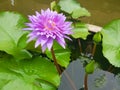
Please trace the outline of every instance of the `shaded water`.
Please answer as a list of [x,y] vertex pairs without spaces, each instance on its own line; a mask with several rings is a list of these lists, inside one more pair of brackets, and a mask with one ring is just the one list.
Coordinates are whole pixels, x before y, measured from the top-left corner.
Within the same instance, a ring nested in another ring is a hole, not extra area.
[[[67,69],[63,72],[61,79],[61,83],[58,89],[59,90],[84,90],[84,80],[85,70],[83,66],[83,62],[80,62],[83,60],[79,60],[79,59],[75,61],[74,61],[71,63],[70,64]],[[94,72],[93,74],[89,74],[88,77],[87,84],[88,82],[88,90],[120,90],[120,74],[116,75],[114,75],[114,74],[107,71],[103,71],[103,70],[97,68]]]
[[[114,19],[120,18],[120,0],[77,0],[82,4],[80,5],[88,9],[91,13],[91,17],[81,19],[84,21],[88,23],[90,23],[98,25],[103,25]],[[26,15],[30,14],[34,14],[34,11],[40,11],[40,9],[44,9],[49,8],[49,5],[51,1],[54,1],[52,0],[0,0],[0,11],[10,10],[11,11],[16,11]]]
[[99,25],[104,25],[114,19],[116,19],[120,18],[120,0],[79,0],[82,6],[83,6],[88,9],[91,13],[91,17],[83,19],[86,21],[90,23],[96,24]]

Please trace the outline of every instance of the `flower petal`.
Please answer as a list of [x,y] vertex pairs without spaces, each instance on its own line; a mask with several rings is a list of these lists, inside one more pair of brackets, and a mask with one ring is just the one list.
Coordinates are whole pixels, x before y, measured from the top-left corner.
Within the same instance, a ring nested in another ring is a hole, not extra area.
[[43,46],[48,40],[49,39],[45,37],[47,36],[41,36],[41,46]]
[[29,37],[28,42],[30,42],[32,40],[36,39],[35,47],[38,47],[40,44],[42,48],[43,53],[47,47],[50,51],[51,50],[53,43],[54,40],[56,40],[64,49],[66,44],[64,39],[66,38],[70,40],[71,40],[67,35],[73,34],[72,33],[71,29],[72,31],[71,23],[72,25],[72,23],[68,21],[69,22],[65,21],[66,19],[65,15],[61,14],[59,14],[55,11],[51,11],[49,8],[46,10],[41,10],[41,12],[40,13],[36,11],[36,15],[30,15],[28,16],[30,21],[30,23],[26,23],[26,26],[28,26],[28,28],[24,28],[23,30],[28,30],[30,31],[31,29],[31,33],[27,36]]
[[37,36],[33,35],[26,41],[29,42],[35,39]]
[[63,37],[66,38],[72,41],[72,39],[70,37],[66,36]]
[[60,44],[64,49],[66,44],[64,38],[60,37],[62,38],[57,37],[56,39],[59,44]]
[[45,43],[42,47],[42,52],[46,52],[45,51],[47,47],[47,45]]
[[35,44],[35,48],[39,46],[41,43],[41,38],[38,38]]
[[53,39],[51,37],[47,42],[47,46],[50,51],[53,45]]
[[24,28],[21,30],[28,30],[32,31],[32,28]]

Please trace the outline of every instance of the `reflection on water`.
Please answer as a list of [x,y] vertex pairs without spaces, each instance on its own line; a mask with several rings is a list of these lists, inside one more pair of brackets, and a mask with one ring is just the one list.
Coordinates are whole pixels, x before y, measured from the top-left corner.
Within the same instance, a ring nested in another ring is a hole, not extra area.
[[[84,18],[82,19],[88,23],[91,23],[99,25],[103,25],[107,23],[113,19],[115,19],[120,18],[120,10],[119,6],[120,4],[120,0],[78,0],[81,4],[81,6],[83,6],[89,10],[91,12],[92,16],[87,18]],[[0,0],[0,11],[8,10],[12,11],[16,11],[26,15],[30,14],[34,14],[34,11],[40,11],[40,9],[44,9],[48,8],[51,1],[54,1],[52,0]]]
[[89,90],[120,90],[120,84],[119,86],[120,83],[119,82],[120,78],[119,80],[119,75],[115,75],[109,72],[98,69],[96,70],[94,70],[96,71],[92,74],[88,76],[88,84]]
[[15,6],[14,5],[14,0],[11,0],[11,5]]
[[[84,90],[84,84],[85,68],[83,67],[83,63],[80,61],[83,59],[78,60],[80,59],[76,60],[70,63],[70,65],[68,67],[63,73],[61,77],[61,83],[58,89],[59,90]],[[97,70],[96,68],[93,74],[89,74],[88,76],[88,80],[87,82],[88,86],[88,90],[120,90],[120,74],[116,75],[107,71],[103,71],[103,70],[97,68]]]
[[11,3],[12,0],[0,0],[0,11],[7,11],[5,10],[9,11],[8,10],[12,11],[16,11],[26,15],[30,14],[34,14],[34,13],[36,10],[39,11],[42,9],[44,9],[48,8],[50,3],[52,0],[14,0],[14,7]]
[[98,87],[99,88],[104,86],[105,84],[106,79],[105,74],[102,74],[102,75],[94,79],[96,80],[94,81],[95,83],[94,82],[95,87]]

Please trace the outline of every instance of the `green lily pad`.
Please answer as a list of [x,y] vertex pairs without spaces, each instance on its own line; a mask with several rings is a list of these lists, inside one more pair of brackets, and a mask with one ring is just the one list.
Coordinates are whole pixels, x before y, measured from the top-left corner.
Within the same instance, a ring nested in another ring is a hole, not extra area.
[[[20,42],[19,40],[23,35],[27,33],[28,32],[26,32],[21,29],[25,26],[24,23],[28,20],[21,15],[17,13],[9,12],[0,12],[0,50],[5,51],[7,53],[12,55],[19,60],[22,59],[27,58],[31,58],[31,54],[26,50],[25,50],[23,46],[20,46],[23,45],[21,41],[21,44],[20,45],[19,44],[18,46],[18,42]],[[24,44],[24,41],[23,42]]]
[[111,64],[117,67],[120,67],[120,19],[116,20],[115,20],[111,22],[104,27],[102,31],[103,38],[102,40],[103,44],[102,42],[103,50],[103,55],[108,59]]
[[65,13],[72,14],[70,15],[74,18],[78,18],[82,16],[90,16],[90,14],[85,8],[81,7],[79,3],[76,2],[76,0],[60,0],[59,3],[60,6],[62,11],[67,12]]
[[18,62],[14,62],[17,60],[15,60],[10,56],[6,55],[2,58],[0,58],[0,90],[56,90],[56,89],[58,86],[60,82],[60,78],[53,63],[44,58],[40,57],[37,57],[32,59],[26,60],[22,60]]
[[72,37],[77,38],[81,38],[85,40],[89,34],[88,29],[86,25],[87,24],[80,23],[76,23],[74,28],[73,31]]

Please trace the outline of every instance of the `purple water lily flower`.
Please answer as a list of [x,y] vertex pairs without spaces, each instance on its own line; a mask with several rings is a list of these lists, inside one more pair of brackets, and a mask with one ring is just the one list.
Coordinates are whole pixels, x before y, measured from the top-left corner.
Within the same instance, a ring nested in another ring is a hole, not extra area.
[[71,29],[72,31],[71,24],[73,23],[66,21],[65,22],[66,18],[63,14],[59,14],[55,11],[51,11],[50,9],[46,9],[48,10],[43,11],[45,10],[41,10],[41,13],[37,12],[36,11],[36,15],[29,16],[30,23],[26,23],[26,25],[29,27],[24,29],[25,30],[31,30],[31,33],[27,36],[29,37],[28,42],[32,41],[32,40],[36,39],[35,48],[39,46],[40,44],[42,48],[43,53],[46,49],[47,47],[50,51],[51,50],[53,43],[54,40],[56,40],[64,49],[66,44],[64,39],[66,39],[64,38],[71,39],[66,35],[68,35],[72,34]]

